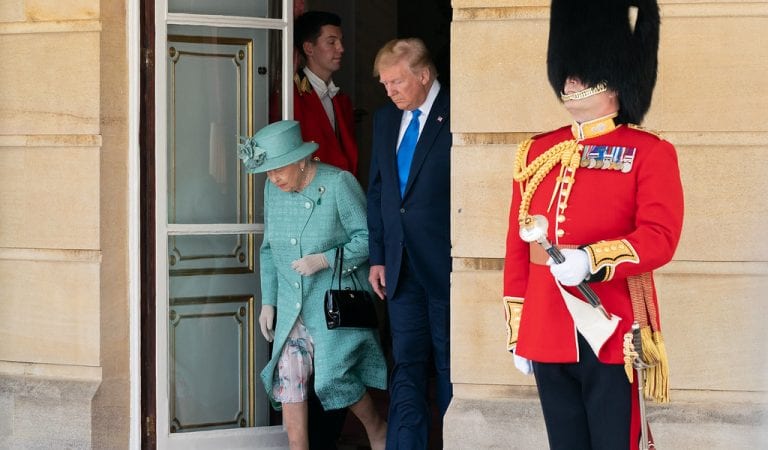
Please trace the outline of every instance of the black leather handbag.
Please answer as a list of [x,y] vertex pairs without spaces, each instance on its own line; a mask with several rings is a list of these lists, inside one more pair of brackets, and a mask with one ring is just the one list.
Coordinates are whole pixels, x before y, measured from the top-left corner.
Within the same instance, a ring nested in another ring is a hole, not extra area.
[[[345,328],[376,328],[378,324],[377,315],[371,295],[358,284],[356,274],[352,272],[351,277],[353,281],[354,289],[346,288],[342,289],[341,285],[343,256],[343,246],[336,250],[334,270],[331,282],[331,287],[325,294],[324,300],[325,304],[324,310],[328,329]],[[338,269],[338,289],[333,289],[334,282]]]

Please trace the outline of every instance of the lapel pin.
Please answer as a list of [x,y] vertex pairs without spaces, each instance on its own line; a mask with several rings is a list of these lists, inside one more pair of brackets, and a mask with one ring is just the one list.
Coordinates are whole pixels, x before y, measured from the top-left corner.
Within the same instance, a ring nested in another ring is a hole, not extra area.
[[443,121],[443,117],[442,116],[438,116],[437,119],[438,122],[442,122]]

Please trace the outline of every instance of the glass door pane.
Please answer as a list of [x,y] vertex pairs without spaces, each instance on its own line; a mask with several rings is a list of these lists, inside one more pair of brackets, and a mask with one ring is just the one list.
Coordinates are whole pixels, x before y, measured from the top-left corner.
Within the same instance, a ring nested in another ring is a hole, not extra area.
[[[254,316],[258,314],[259,284],[255,266],[261,235],[243,235],[170,236],[168,248],[176,250],[168,257],[173,261],[182,252],[199,255],[187,264],[182,262],[169,266],[169,298],[168,302],[170,433],[268,425],[268,400],[258,378],[258,372],[269,350],[267,342],[255,333]],[[232,248],[234,257],[220,253],[218,248],[227,243]]]
[[274,18],[282,18],[282,2],[273,0],[266,1],[242,0],[221,0],[217,1],[203,0],[168,0],[169,13],[183,13],[213,15],[244,16],[249,17]]
[[267,124],[270,84],[268,66],[269,37],[275,35],[266,30],[246,30],[191,26],[169,26],[167,48],[168,148],[168,223],[263,223],[262,204],[249,201],[249,190],[260,198],[264,177],[248,177],[237,157],[238,138],[252,135],[255,128]]
[[291,9],[292,2],[267,0],[159,0],[156,4],[157,54],[166,60],[156,65],[157,119],[157,348],[157,445],[163,449],[285,447],[286,439],[281,427],[269,427],[270,404],[258,375],[269,358],[269,346],[260,333],[255,319],[261,307],[258,252],[263,234],[263,192],[266,176],[247,174],[237,155],[237,143],[282,114],[280,105],[290,105],[289,81],[282,74],[293,72],[285,56],[286,34],[292,32],[283,12]]

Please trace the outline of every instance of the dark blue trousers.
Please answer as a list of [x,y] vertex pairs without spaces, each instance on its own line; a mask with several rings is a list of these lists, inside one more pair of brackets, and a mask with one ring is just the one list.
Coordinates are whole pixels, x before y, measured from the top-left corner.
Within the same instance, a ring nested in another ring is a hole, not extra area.
[[568,364],[532,362],[549,441],[550,450],[620,450],[629,448],[632,390],[621,364],[605,364],[600,362],[582,336],[578,334],[580,362]]
[[388,419],[387,450],[410,450],[427,448],[430,423],[430,409],[428,401],[428,380],[430,373],[430,363],[434,361],[436,376],[436,400],[441,423],[452,396],[449,353],[450,343],[450,329],[449,298],[435,298],[417,279],[409,268],[409,263],[405,254],[396,292],[387,301],[390,324],[394,365],[390,380],[390,403]]

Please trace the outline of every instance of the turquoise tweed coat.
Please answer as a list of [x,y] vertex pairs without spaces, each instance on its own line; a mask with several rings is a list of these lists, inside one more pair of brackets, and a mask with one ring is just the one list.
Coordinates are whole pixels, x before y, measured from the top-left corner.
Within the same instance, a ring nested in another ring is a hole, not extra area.
[[[315,177],[302,192],[283,192],[267,180],[264,193],[265,226],[263,243],[260,249],[262,304],[276,306],[276,323],[272,357],[261,373],[261,379],[270,398],[273,384],[277,382],[277,363],[290,330],[300,316],[314,342],[314,388],[325,410],[343,408],[356,402],[363,396],[367,386],[386,390],[386,364],[378,338],[377,330],[365,329],[327,329],[323,310],[324,294],[331,286],[336,247],[344,246],[343,276],[342,287],[353,286],[350,274],[353,268],[359,282],[368,289],[368,237],[365,197],[360,185],[351,173],[319,162]],[[331,266],[310,276],[301,276],[291,268],[291,262],[307,255],[323,253]]]

